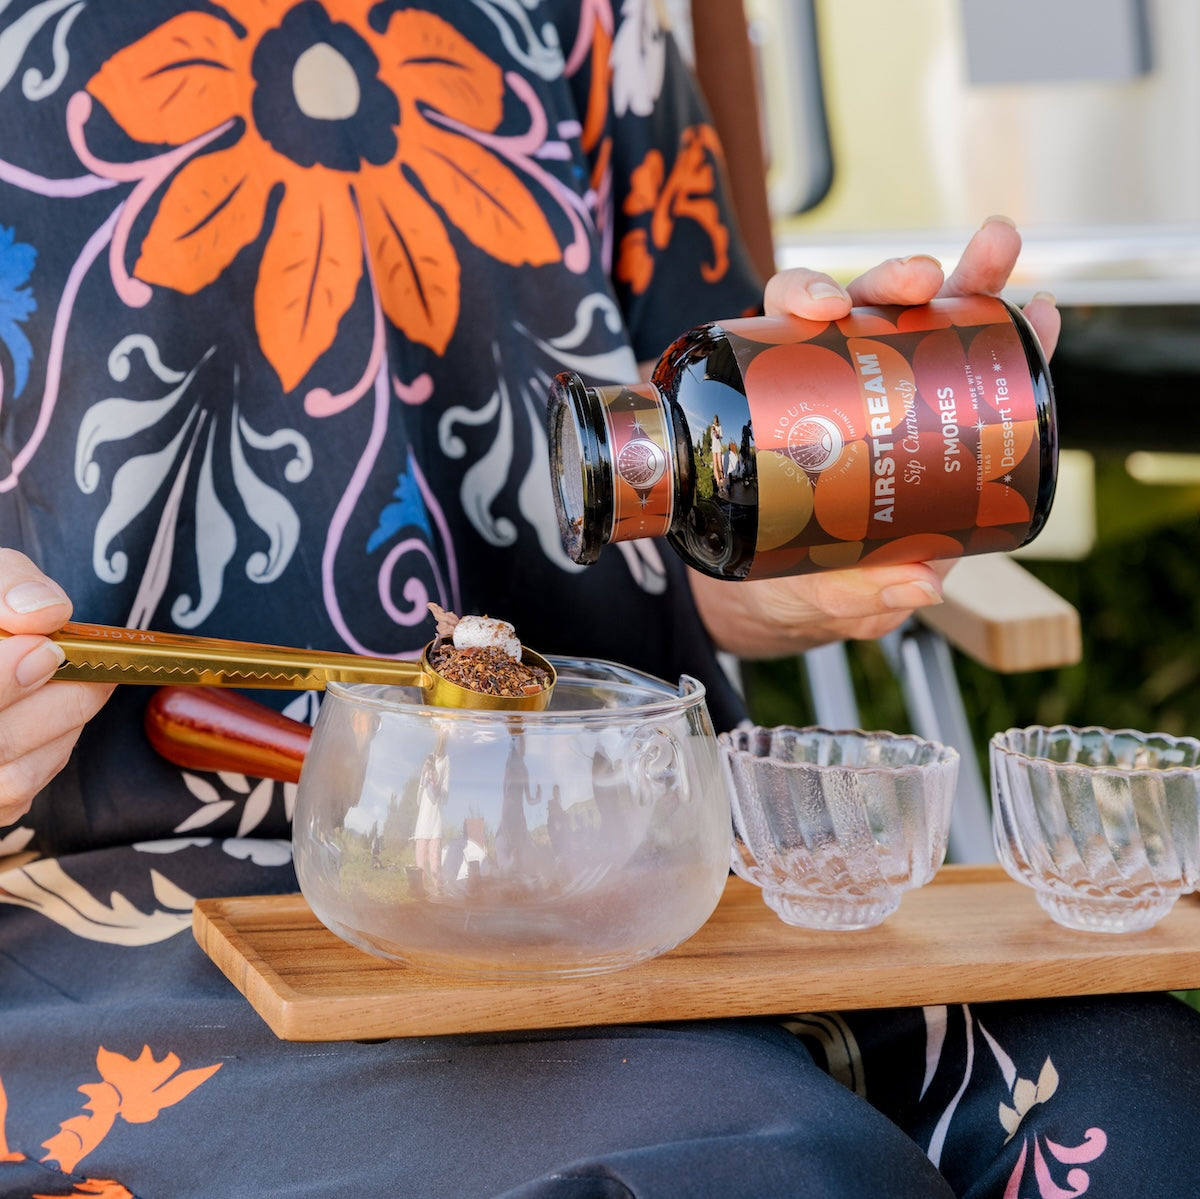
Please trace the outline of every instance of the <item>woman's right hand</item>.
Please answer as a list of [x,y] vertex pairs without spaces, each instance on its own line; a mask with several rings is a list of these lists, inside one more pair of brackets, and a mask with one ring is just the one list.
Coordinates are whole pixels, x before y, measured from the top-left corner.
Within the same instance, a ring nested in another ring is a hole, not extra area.
[[10,549],[0,549],[0,629],[11,635],[0,640],[0,829],[14,823],[28,811],[32,799],[65,765],[84,725],[103,705],[113,690],[113,685],[62,681],[46,686],[63,660],[62,650],[46,636],[58,630],[71,616],[72,603],[63,590],[43,574],[24,554]]

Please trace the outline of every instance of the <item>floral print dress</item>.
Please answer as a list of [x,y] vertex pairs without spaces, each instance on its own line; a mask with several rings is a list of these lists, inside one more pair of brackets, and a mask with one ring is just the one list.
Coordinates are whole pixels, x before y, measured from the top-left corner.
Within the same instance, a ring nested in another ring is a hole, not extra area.
[[[603,379],[630,379],[690,322],[759,304],[762,288],[735,247],[719,182],[719,146],[652,4],[628,5],[619,26],[611,5],[469,0],[447,16],[412,5],[240,0],[218,6],[46,2],[1,10],[0,349],[4,457],[0,465],[0,543],[21,548],[69,589],[79,620],[413,658],[434,633],[428,606],[505,615],[544,652],[616,657],[671,679],[685,668],[710,684],[717,723],[736,721],[740,707],[694,617],[679,564],[645,544],[586,571],[565,557],[550,494],[543,407],[551,377],[566,367]],[[186,779],[153,760],[137,725],[146,692],[126,688],[87,737],[73,770],[3,842],[4,850],[45,854],[170,834],[285,834],[287,793],[250,798],[222,781]],[[130,806],[118,798],[145,771],[156,802]],[[314,700],[302,696],[291,711],[310,717]]]
[[[734,234],[721,184],[721,150],[654,0],[393,0],[5,0],[0,22],[0,544],[20,548],[70,591],[78,620],[412,657],[433,635],[427,605],[506,615],[545,652],[614,658],[671,679],[686,671],[705,681],[718,728],[743,714],[692,609],[681,565],[652,544],[623,545],[584,571],[564,556],[551,502],[543,417],[548,381],[561,369],[624,382],[690,324],[754,309],[762,293]],[[0,1196],[186,1196],[791,1195],[800,1169],[820,1194],[949,1194],[922,1144],[867,1104],[838,1072],[850,1025],[741,1023],[361,1044],[281,1044],[197,948],[189,932],[195,897],[295,890],[288,838],[292,785],[174,768],[152,754],[141,728],[147,689],[123,687],[87,729],[68,767],[0,839]],[[1004,1109],[986,1118],[1014,1181],[1037,1176],[1040,1196],[1081,1195],[1106,1139],[1068,1122],[1075,1139],[1021,1142],[1026,1114],[1056,1090],[1057,1074],[1020,1065],[999,1080]],[[908,1015],[903,1034],[929,1046],[930,1017]],[[946,1069],[980,1042],[969,1020]],[[311,720],[315,697],[275,700]],[[939,1113],[967,1110],[957,1086]],[[925,1068],[881,1074],[918,1083]]]

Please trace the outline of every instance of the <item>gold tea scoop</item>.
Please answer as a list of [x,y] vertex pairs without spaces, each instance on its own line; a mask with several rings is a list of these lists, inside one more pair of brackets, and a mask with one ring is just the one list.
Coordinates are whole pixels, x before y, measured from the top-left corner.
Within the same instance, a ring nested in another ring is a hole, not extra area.
[[455,683],[433,668],[431,656],[439,640],[425,646],[419,661],[285,647],[239,641],[72,622],[50,636],[63,650],[67,658],[53,677],[61,680],[156,685],[196,684],[209,686],[285,690],[323,690],[328,682],[389,684],[419,688],[427,704],[444,707],[510,711],[545,709],[557,678],[554,669],[544,658],[522,646],[522,661],[547,672],[547,682],[538,692],[516,696],[492,694]]

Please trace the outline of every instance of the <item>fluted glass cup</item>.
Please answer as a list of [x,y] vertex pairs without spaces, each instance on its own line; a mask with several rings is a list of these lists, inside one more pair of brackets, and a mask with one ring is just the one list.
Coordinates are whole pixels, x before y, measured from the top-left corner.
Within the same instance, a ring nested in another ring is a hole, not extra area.
[[1033,888],[1039,904],[1058,924],[1085,931],[1128,932],[1149,928],[1165,916],[1181,894],[1200,885],[1200,740],[1099,727],[1033,726],[996,733],[989,743],[995,848],[1010,876]]
[[742,728],[719,736],[730,792],[734,829],[731,863],[735,873],[761,888],[765,902],[787,923],[810,928],[848,930],[876,926],[898,908],[904,892],[927,883],[944,862],[959,759],[955,749],[922,738],[884,732],[781,726]]

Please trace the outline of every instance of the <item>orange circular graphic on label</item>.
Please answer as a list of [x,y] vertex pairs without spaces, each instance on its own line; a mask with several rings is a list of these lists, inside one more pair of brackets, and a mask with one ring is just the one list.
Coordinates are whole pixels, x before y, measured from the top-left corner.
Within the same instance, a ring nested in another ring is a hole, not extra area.
[[667,467],[667,455],[659,445],[648,438],[640,437],[629,441],[619,450],[616,461],[616,468],[618,476],[636,491],[649,490],[663,478]]

